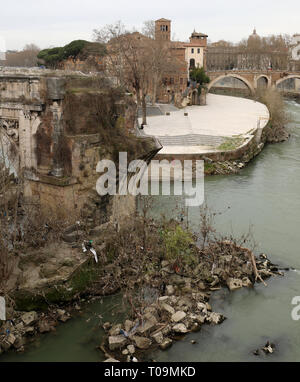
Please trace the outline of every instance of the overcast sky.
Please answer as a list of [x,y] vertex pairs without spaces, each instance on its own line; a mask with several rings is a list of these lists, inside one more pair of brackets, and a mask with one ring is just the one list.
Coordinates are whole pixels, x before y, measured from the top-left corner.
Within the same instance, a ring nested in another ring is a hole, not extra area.
[[285,33],[289,34],[300,33],[300,0],[294,0],[205,0],[186,1],[182,0],[59,0],[0,0],[1,9],[0,35],[5,40],[7,49],[22,49],[26,43],[35,43],[41,48],[64,45],[72,40],[79,39],[92,40],[93,29],[121,20],[126,26],[140,28],[145,20],[156,19],[164,17],[172,20],[172,35],[181,40],[187,40],[194,28],[198,31],[208,34],[211,41],[223,39],[236,42],[249,36],[255,26],[258,34],[264,35]]

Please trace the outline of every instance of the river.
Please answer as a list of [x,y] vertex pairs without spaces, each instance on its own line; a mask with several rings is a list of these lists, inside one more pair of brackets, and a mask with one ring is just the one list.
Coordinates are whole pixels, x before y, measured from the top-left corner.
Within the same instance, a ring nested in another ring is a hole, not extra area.
[[[265,252],[271,258],[272,262],[296,269],[285,273],[285,277],[278,276],[267,281],[267,288],[260,284],[251,289],[244,289],[231,293],[224,289],[214,293],[211,302],[213,309],[225,315],[228,319],[218,326],[203,326],[200,332],[187,335],[182,341],[176,343],[167,352],[157,351],[148,356],[159,361],[300,361],[300,321],[293,321],[291,317],[292,306],[291,301],[294,296],[300,296],[300,256],[299,252],[300,242],[299,228],[300,218],[300,105],[290,100],[286,105],[292,118],[289,127],[292,137],[285,143],[266,146],[262,153],[237,175],[205,177],[205,196],[207,204],[215,210],[223,213],[217,216],[215,223],[218,231],[227,234],[232,232],[236,235],[246,233],[251,225],[257,246],[256,253]],[[55,333],[42,336],[22,354],[10,353],[0,357],[0,361],[103,361],[103,354],[95,348],[100,342],[103,332],[99,325],[99,313],[107,320],[111,317],[111,308],[117,305],[118,296],[87,304],[84,312],[59,327]],[[256,357],[251,352],[264,345],[267,340],[276,343],[276,351],[273,355]],[[171,198],[161,197],[154,210],[158,211],[163,203],[165,211],[170,211],[173,203]],[[188,214],[190,225],[196,228],[199,220],[199,209],[190,210]],[[198,341],[195,345],[190,344],[191,339]]]

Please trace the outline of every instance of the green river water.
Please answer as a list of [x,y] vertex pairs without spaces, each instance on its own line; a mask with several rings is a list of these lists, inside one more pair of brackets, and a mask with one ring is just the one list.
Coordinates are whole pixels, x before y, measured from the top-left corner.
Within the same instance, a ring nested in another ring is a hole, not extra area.
[[[167,352],[157,351],[148,356],[159,361],[300,361],[300,321],[293,321],[291,317],[292,306],[291,301],[294,296],[300,296],[300,259],[300,105],[290,100],[287,105],[292,121],[289,126],[292,136],[288,142],[266,146],[261,154],[237,175],[206,177],[205,182],[205,196],[207,204],[216,211],[225,212],[215,218],[218,232],[240,234],[248,232],[250,224],[258,247],[257,253],[264,252],[271,258],[272,262],[296,269],[285,273],[285,277],[277,277],[267,280],[268,288],[258,283],[254,288],[241,290],[231,293],[224,289],[214,293],[211,299],[213,310],[223,314],[228,318],[221,325],[213,327],[204,325],[200,332],[187,335],[183,340],[176,343]],[[44,335],[27,348],[26,352],[21,354],[12,353],[1,356],[0,361],[12,362],[39,361],[103,361],[103,354],[95,348],[100,344],[103,331],[99,325],[99,314],[106,320],[116,319],[117,308],[120,304],[119,296],[105,298],[101,301],[87,302],[84,310],[67,323],[60,325],[55,333]],[[252,354],[253,350],[264,345],[268,339],[277,345],[274,355],[256,357]],[[171,211],[175,203],[169,197],[160,197],[154,207],[154,211]],[[199,207],[189,210],[189,223],[196,229],[199,219]],[[196,339],[197,345],[190,344],[190,339]]]

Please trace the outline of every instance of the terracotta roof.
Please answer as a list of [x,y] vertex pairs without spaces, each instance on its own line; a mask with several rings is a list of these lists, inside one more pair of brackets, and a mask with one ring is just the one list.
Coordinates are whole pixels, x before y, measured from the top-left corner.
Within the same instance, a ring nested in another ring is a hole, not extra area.
[[205,45],[203,45],[203,40],[202,42],[200,41],[196,41],[192,42],[189,42],[184,44],[185,47],[205,47]]
[[195,36],[199,37],[197,36],[202,37],[208,37],[208,35],[201,33],[200,33],[194,31],[191,36],[191,37]]
[[178,41],[172,41],[172,48],[177,49],[185,49],[185,43]]
[[171,22],[171,20],[163,18],[159,19],[155,21],[166,21]]

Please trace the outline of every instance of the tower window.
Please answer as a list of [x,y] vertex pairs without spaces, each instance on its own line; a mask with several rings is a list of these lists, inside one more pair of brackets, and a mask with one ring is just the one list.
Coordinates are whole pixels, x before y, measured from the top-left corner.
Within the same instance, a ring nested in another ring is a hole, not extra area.
[[200,54],[200,48],[198,48],[198,54]]
[[194,52],[194,48],[192,48],[191,51],[192,55]]
[[168,31],[168,25],[161,25],[160,28],[160,30],[164,32]]

